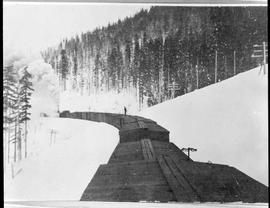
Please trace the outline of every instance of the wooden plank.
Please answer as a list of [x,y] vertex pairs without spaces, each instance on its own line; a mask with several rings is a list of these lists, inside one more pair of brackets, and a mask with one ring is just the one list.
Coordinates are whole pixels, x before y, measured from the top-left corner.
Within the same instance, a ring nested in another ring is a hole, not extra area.
[[152,159],[155,160],[156,159],[156,155],[154,149],[152,145],[152,143],[150,139],[147,139],[147,140],[151,154],[152,154]]
[[258,48],[263,47],[263,45],[253,45],[254,48]]
[[146,124],[142,121],[137,121],[138,124],[140,128],[142,128],[146,129],[147,128]]
[[257,50],[253,49],[253,53],[263,53],[263,49],[259,50]]
[[144,142],[146,147],[146,151],[148,156],[148,160],[153,160],[153,157],[150,150],[148,141],[145,139]]
[[154,150],[150,139],[142,139],[141,142],[142,149],[143,155],[145,160],[149,160],[152,161],[156,159]]
[[193,189],[190,184],[186,179],[182,173],[179,164],[178,164],[170,157],[168,155],[165,159],[172,172],[173,173],[180,185],[184,187],[184,191],[186,195],[190,197],[190,201],[195,201],[193,200],[200,201],[199,198]]
[[171,158],[169,156],[161,155],[158,158],[158,162],[165,177],[175,196],[178,202],[179,201],[186,202],[190,202],[199,201],[198,197],[189,184],[178,169]]
[[146,152],[145,143],[144,145],[144,140],[141,140],[141,145],[144,159],[147,160],[148,160],[148,156]]
[[162,155],[158,157],[158,162],[165,177],[177,200],[178,201],[183,201],[181,196],[183,195],[178,187],[178,183],[176,179],[172,174],[170,169],[166,163],[166,162],[163,155]]
[[264,56],[262,55],[253,55],[253,53],[251,57],[254,58],[259,58]]

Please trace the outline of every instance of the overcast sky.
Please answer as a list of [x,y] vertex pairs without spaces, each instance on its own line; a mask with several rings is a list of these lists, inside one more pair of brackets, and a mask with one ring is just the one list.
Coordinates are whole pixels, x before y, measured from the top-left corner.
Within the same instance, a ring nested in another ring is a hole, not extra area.
[[115,22],[119,19],[122,19],[128,16],[132,16],[143,8],[150,8],[150,5],[120,4],[98,4],[82,3],[78,4],[70,3],[4,3],[3,8],[3,21],[4,43],[4,47],[15,49],[27,53],[38,53],[40,50],[49,46],[53,46],[60,42],[60,40],[66,37],[70,37],[80,33],[95,29],[96,27],[107,26],[109,22]]

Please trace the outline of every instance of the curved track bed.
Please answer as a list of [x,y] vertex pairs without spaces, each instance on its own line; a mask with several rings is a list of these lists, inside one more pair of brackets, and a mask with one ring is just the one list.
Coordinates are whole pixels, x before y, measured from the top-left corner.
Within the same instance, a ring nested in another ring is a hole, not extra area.
[[193,161],[186,156],[177,146],[169,142],[169,131],[159,125],[154,121],[142,117],[129,115],[95,112],[74,112],[64,111],[59,116],[65,118],[82,119],[99,122],[105,122],[119,129],[119,142],[111,156],[107,164],[100,165],[94,176],[86,188],[81,197],[81,201],[154,201],[167,202],[171,201],[188,202],[231,202],[236,201],[251,202],[268,202],[268,187],[251,178],[235,168],[225,165],[204,163]]

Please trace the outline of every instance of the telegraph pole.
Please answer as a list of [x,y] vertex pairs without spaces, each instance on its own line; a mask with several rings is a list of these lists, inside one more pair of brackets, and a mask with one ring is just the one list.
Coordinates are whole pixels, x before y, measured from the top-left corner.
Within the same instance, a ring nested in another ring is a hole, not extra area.
[[197,56],[197,60],[196,71],[196,75],[197,81],[196,79],[197,83],[196,84],[198,85],[196,86],[198,90],[199,88],[199,80],[198,67],[198,58]]
[[227,68],[227,57],[225,55],[225,61],[224,59],[225,64],[224,62],[225,68],[225,78],[226,80],[228,75]]
[[266,44],[267,43],[263,42],[263,60],[264,70],[264,74],[266,74]]
[[233,67],[234,71],[234,75],[236,75],[236,51],[234,49],[234,62]]
[[175,92],[176,90],[180,90],[180,85],[174,82],[173,83],[168,85],[168,91],[169,91],[171,95],[171,99],[173,99],[175,96]]
[[251,57],[253,58],[257,58],[255,59],[260,60],[260,66],[261,66],[259,74],[260,74],[260,73],[263,66],[263,73],[266,74],[266,57],[268,57],[268,53],[267,44],[266,42],[263,42],[262,45],[256,45],[258,44],[253,45],[253,53]]
[[183,148],[180,150],[187,152],[188,154],[188,160],[190,160],[190,152],[194,152],[198,150],[197,149],[189,147],[187,148]]
[[[167,83],[169,87],[170,83],[170,76],[169,67],[168,69],[168,83]],[[169,99],[170,95],[169,97],[169,92],[168,95],[167,99]]]
[[217,81],[217,49],[216,47],[215,54],[215,84]]

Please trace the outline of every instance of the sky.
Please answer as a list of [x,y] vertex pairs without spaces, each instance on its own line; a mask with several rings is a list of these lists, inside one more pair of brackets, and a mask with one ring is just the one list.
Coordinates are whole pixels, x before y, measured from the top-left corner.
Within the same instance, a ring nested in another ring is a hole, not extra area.
[[119,19],[123,19],[128,16],[132,16],[143,8],[148,9],[152,6],[149,4],[127,4],[115,3],[111,4],[107,3],[43,3],[38,2],[34,3],[28,2],[3,2],[3,25],[4,45],[4,49],[20,52],[31,55],[36,54],[50,46],[56,46],[63,38],[70,37],[83,32],[94,30],[97,27],[106,26],[110,23],[115,22]]
[[144,4],[114,4],[80,3],[11,3],[3,2],[3,20],[4,48],[6,48],[22,52],[26,54],[35,54],[48,47],[57,45],[63,38],[70,37],[83,32],[94,30],[97,27],[106,26],[110,23],[116,22],[119,19],[123,19],[128,16],[132,16],[143,8],[148,10],[151,6]]

